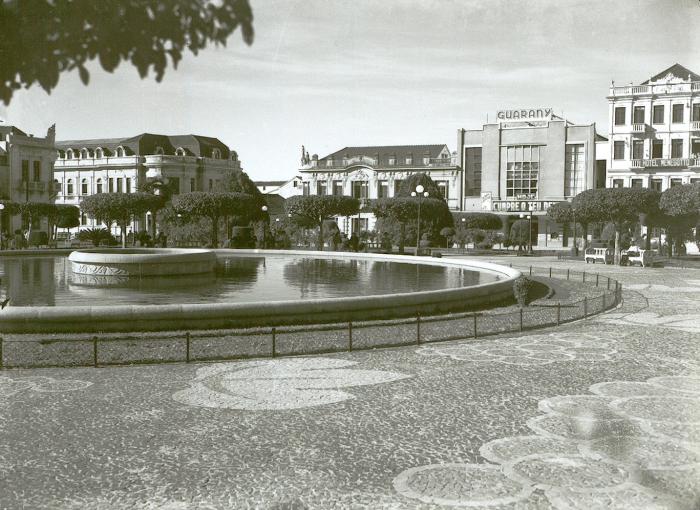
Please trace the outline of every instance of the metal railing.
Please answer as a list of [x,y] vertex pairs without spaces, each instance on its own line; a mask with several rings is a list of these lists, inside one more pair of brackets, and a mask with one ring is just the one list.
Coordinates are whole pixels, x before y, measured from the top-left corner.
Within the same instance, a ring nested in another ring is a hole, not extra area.
[[600,274],[551,268],[536,268],[531,266],[521,271],[526,275],[576,281],[600,292],[576,301],[553,301],[502,313],[485,311],[456,313],[448,315],[362,322],[358,323],[349,322],[307,326],[278,326],[252,329],[179,331],[150,333],[115,333],[99,335],[74,335],[70,337],[60,334],[33,335],[31,340],[0,337],[0,369],[60,366],[101,366],[146,363],[218,361],[360,350],[482,337],[506,333],[516,333],[583,319],[618,306],[622,299],[622,285],[616,280]]

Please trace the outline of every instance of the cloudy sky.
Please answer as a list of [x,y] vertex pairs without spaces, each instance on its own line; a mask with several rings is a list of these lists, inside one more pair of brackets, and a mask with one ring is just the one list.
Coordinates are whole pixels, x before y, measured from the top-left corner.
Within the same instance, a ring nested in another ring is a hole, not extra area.
[[478,128],[500,108],[547,107],[577,123],[597,122],[599,133],[607,133],[607,94],[611,79],[620,84],[639,82],[677,62],[700,74],[700,3],[695,0],[250,0],[255,16],[256,41],[248,48],[237,31],[229,40],[227,48],[209,48],[196,57],[188,55],[175,71],[169,69],[160,85],[152,77],[141,81],[134,66],[123,63],[114,74],[105,73],[97,64],[90,66],[91,83],[85,88],[76,73],[62,75],[58,86],[49,96],[36,86],[17,93],[8,108],[0,106],[0,118],[38,135],[55,121],[59,139],[129,137],[144,132],[171,134],[192,133],[217,137],[239,152],[244,167],[255,180],[290,178],[298,168],[301,144],[321,156],[348,145],[445,143],[455,151],[457,128]]

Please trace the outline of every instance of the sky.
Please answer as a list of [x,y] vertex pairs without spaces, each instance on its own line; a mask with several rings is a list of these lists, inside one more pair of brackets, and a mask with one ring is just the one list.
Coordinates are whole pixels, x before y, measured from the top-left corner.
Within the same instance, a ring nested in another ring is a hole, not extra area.
[[216,137],[238,152],[244,168],[254,180],[281,180],[293,177],[299,168],[301,145],[322,157],[346,146],[432,144],[444,143],[456,151],[458,128],[478,129],[500,109],[550,107],[574,123],[597,123],[598,133],[607,134],[607,96],[612,79],[618,84],[639,83],[677,62],[700,74],[700,1],[690,0],[249,0],[254,14],[255,42],[247,47],[238,31],[231,35],[226,47],[210,47],[195,56],[188,53],[175,71],[170,66],[160,84],[151,75],[142,81],[133,65],[123,62],[113,74],[104,72],[96,62],[88,66],[91,82],[84,87],[76,72],[63,74],[57,87],[49,96],[38,85],[16,93],[7,108],[0,103],[0,118],[38,136],[56,122],[58,139],[129,137],[142,133],[195,134]]

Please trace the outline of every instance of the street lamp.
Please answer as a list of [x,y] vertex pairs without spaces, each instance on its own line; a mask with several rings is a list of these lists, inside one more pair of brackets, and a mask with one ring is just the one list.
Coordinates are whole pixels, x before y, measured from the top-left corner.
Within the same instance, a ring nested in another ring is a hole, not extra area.
[[424,186],[419,184],[416,188],[414,192],[410,192],[412,197],[418,197],[418,215],[417,232],[416,255],[417,257],[420,253],[420,220],[421,206],[422,198],[428,198],[429,194],[427,191],[424,191]]
[[[264,220],[263,223],[262,230],[263,228],[262,237],[262,248],[265,249],[266,245],[266,226]],[[262,213],[263,211],[263,215],[268,212],[268,208],[265,204],[261,208]]]
[[[461,238],[465,241],[465,247],[468,251],[468,248],[467,243],[468,239],[466,239],[466,235],[467,234],[464,233],[460,234]],[[466,219],[467,218],[463,217],[461,219],[462,226],[462,230],[466,230]]]
[[520,218],[523,219],[527,218],[528,222],[529,243],[528,244],[528,253],[531,254],[533,253],[532,242],[532,215],[533,214],[530,213],[526,214],[520,214]]
[[4,240],[4,231],[2,227],[3,223],[2,222],[2,214],[5,207],[5,205],[1,203],[0,204],[0,250],[4,249],[3,248]]

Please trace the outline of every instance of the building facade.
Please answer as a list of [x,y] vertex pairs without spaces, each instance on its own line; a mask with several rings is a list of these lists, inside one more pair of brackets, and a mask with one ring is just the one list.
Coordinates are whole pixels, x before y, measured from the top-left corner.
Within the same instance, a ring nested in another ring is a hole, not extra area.
[[[0,203],[7,202],[19,203],[24,202],[54,203],[55,191],[53,184],[53,170],[56,153],[54,146],[55,140],[55,126],[50,127],[46,136],[42,138],[25,133],[16,127],[8,125],[0,125]],[[12,234],[15,230],[28,228],[24,218],[10,215],[9,211],[3,210],[0,213],[0,224],[5,235]],[[33,225],[35,229],[47,231],[46,219],[39,225]]]
[[610,166],[608,170],[607,187],[643,187],[662,191],[676,185],[700,182],[700,76],[678,64],[674,65],[638,85],[619,86],[612,83],[608,97],[609,109],[609,152]]
[[285,181],[256,181],[255,183],[257,188],[261,193],[269,195],[272,194],[278,195],[285,199],[289,198],[289,197],[302,194],[302,184],[303,178],[299,175],[295,175],[293,178]]
[[[55,186],[59,190],[55,203],[79,205],[84,197],[99,193],[128,193],[136,191],[151,179],[158,179],[170,184],[175,194],[196,191],[219,191],[227,171],[241,168],[237,153],[216,138],[193,135],[170,136],[145,133],[131,138],[76,140],[56,142],[57,158],[54,167]],[[136,221],[130,227],[131,232],[152,228],[150,214]],[[100,226],[95,219],[86,217],[83,213],[81,217],[81,229]],[[114,226],[113,234],[118,235],[120,230]]]
[[[462,188],[461,170],[456,163],[456,156],[452,154],[446,145],[436,145],[377,146],[355,147],[346,147],[322,158],[314,155],[310,158],[302,147],[301,167],[299,171],[302,177],[302,195],[345,195],[360,199],[361,203],[368,204],[368,200],[394,197],[398,191],[403,180],[413,173],[426,173],[438,186],[450,209],[459,210],[461,204]],[[348,235],[375,229],[376,218],[370,212],[362,211],[356,216],[339,218],[338,227]]]
[[569,201],[577,194],[587,189],[605,186],[606,162],[600,148],[606,146],[607,140],[596,133],[595,124],[575,124],[553,114],[552,108],[505,110],[497,112],[496,122],[487,124],[477,130],[458,129],[459,164],[463,171],[463,187],[465,191],[462,208],[466,211],[495,213],[504,216],[504,230],[509,231],[511,224],[522,216],[531,216],[532,245],[557,249],[566,246],[561,227],[545,218],[547,209],[556,202]]

